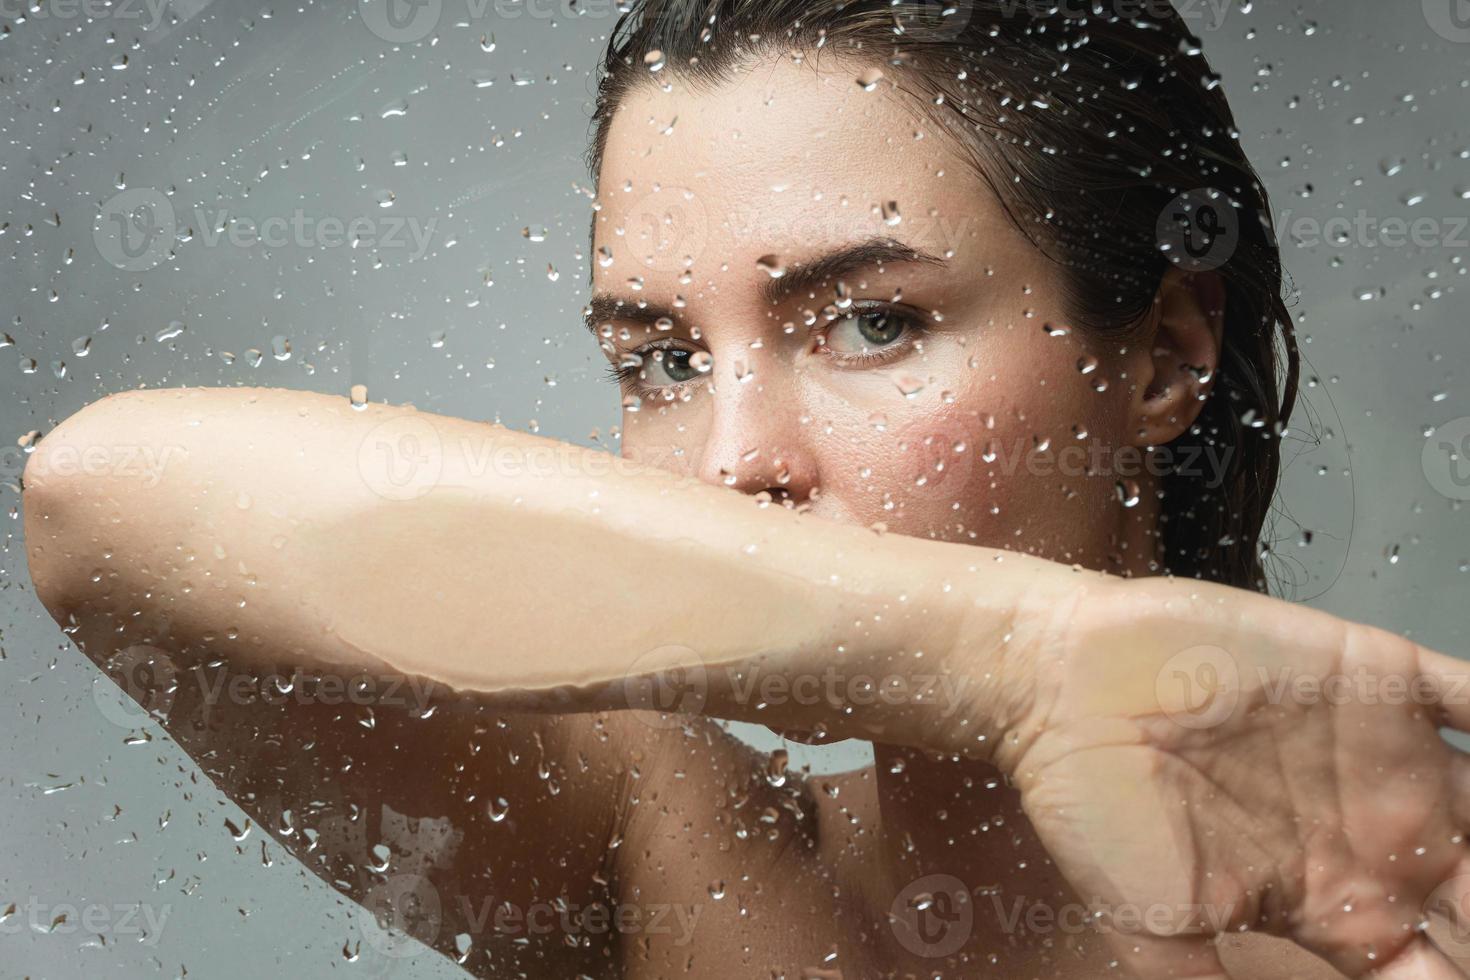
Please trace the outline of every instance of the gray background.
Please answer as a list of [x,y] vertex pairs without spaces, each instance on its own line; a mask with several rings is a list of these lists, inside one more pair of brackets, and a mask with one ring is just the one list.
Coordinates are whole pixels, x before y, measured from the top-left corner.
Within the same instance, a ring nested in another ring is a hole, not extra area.
[[[364,383],[372,397],[615,448],[616,390],[599,382],[603,361],[581,328],[589,212],[582,156],[596,59],[614,19],[611,0],[586,2],[570,17],[561,2],[442,0],[429,38],[391,45],[368,29],[355,3],[173,2],[155,25],[143,2],[95,6],[96,19],[80,16],[81,1],[43,4],[40,16],[21,17],[22,0],[0,2],[0,327],[15,343],[0,348],[0,604],[0,692],[8,724],[0,754],[0,913],[0,969],[8,976],[382,976],[454,976],[456,968],[428,953],[391,964],[369,952],[349,963],[342,948],[361,932],[349,909],[272,844],[264,867],[259,829],[237,845],[224,822],[242,820],[155,726],[135,719],[47,619],[27,583],[15,480],[23,459],[14,442],[106,393],[137,386],[270,384],[341,394]],[[1288,217],[1434,218],[1440,244],[1426,249],[1353,234],[1343,242],[1284,241],[1311,384],[1281,498],[1278,533],[1290,594],[1325,609],[1412,635],[1442,650],[1470,655],[1470,526],[1463,504],[1440,492],[1450,462],[1421,456],[1431,431],[1470,414],[1466,379],[1470,234],[1448,219],[1470,215],[1470,34],[1448,18],[1454,3],[1470,26],[1465,0],[1323,0],[1226,4],[1179,0],[1223,76],[1253,157]],[[407,241],[334,248],[315,238],[247,248],[203,234],[220,208],[244,217],[403,218],[431,231],[422,255]],[[120,188],[167,191],[179,225],[172,252],[153,268],[123,271],[105,261],[108,206]],[[142,929],[139,905],[163,927]]]

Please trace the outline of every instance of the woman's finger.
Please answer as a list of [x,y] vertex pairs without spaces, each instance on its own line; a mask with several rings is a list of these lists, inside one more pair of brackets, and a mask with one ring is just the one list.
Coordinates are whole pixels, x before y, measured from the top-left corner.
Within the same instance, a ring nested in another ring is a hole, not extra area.
[[1382,967],[1368,970],[1362,976],[1378,980],[1462,980],[1469,975],[1435,945],[1427,936],[1421,933],[1397,956],[1389,963]]
[[1437,949],[1447,958],[1463,970],[1470,968],[1470,856],[1461,863],[1455,877],[1442,882],[1426,899],[1422,907],[1427,924],[1426,933]]
[[1447,726],[1470,733],[1470,661],[1445,655],[1420,646],[1417,652],[1418,672],[1436,683],[1437,691],[1436,703]]

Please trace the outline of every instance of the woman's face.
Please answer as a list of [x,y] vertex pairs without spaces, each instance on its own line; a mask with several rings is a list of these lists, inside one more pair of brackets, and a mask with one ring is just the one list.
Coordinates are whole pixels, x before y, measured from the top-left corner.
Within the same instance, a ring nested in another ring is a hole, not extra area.
[[768,62],[730,82],[700,87],[660,72],[625,101],[611,125],[600,180],[590,322],[615,365],[624,364],[623,455],[750,493],[763,492],[822,517],[915,535],[1026,551],[1103,568],[1149,507],[1125,504],[1134,487],[1111,462],[1118,448],[1137,444],[1128,367],[1136,359],[1067,328],[1061,272],[1016,230],[952,141],[870,68]]

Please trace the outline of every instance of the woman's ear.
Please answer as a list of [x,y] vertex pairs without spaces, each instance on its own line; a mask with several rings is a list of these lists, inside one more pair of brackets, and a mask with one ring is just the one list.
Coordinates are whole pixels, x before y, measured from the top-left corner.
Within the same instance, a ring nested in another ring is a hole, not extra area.
[[1220,361],[1226,297],[1223,279],[1214,272],[1191,273],[1171,267],[1163,278],[1148,320],[1149,328],[1143,339],[1144,348],[1132,358],[1134,385],[1130,409],[1135,425],[1135,434],[1140,445],[1159,446],[1171,442],[1187,430],[1197,418],[1210,391]]

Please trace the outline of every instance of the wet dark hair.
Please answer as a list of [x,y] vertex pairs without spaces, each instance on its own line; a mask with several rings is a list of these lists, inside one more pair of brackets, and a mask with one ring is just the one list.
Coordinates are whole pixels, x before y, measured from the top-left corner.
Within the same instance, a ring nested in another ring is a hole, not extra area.
[[[1262,535],[1280,472],[1282,436],[1296,399],[1299,363],[1267,193],[1240,145],[1233,114],[1197,39],[1167,0],[905,0],[630,0],[608,43],[599,86],[589,162],[595,177],[600,168],[610,123],[626,94],[653,79],[648,61],[663,61],[662,71],[714,84],[762,57],[848,58],[879,67],[961,146],[1020,231],[1067,271],[1066,309],[1084,336],[1126,345],[1145,322],[1171,261],[1189,271],[1214,270],[1225,290],[1224,342],[1211,393],[1191,429],[1169,445],[1174,466],[1161,478],[1161,572],[1267,591]],[[1207,451],[1226,462],[1222,470],[1201,465]]]

